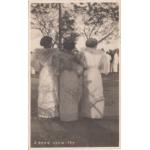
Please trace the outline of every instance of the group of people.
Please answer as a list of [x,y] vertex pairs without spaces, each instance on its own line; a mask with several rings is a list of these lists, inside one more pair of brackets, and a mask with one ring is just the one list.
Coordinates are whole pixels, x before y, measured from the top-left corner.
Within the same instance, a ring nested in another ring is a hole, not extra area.
[[40,72],[39,78],[38,97],[38,117],[43,118],[52,118],[59,117],[61,121],[73,121],[77,120],[81,117],[83,117],[95,119],[99,119],[103,118],[104,112],[104,104],[105,102],[103,92],[103,85],[101,73],[108,74],[110,70],[110,63],[107,57],[107,54],[97,48],[98,43],[96,39],[91,38],[86,41],[85,46],[85,51],[80,52],[75,49],[76,44],[74,40],[70,39],[64,40],[62,49],[52,48],[52,38],[47,36],[46,36],[41,39],[40,44],[43,48],[36,49],[31,64],[35,70]]
[[119,49],[118,48],[116,49],[107,51],[106,53],[108,56],[110,60],[110,72],[113,73],[118,73],[119,71]]

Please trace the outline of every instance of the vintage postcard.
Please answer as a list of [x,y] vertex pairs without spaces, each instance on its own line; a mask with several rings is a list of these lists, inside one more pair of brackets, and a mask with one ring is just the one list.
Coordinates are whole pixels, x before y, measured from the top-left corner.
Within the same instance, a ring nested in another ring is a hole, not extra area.
[[51,149],[68,149],[120,149],[120,96],[119,92],[120,82],[120,28],[120,0],[29,0],[29,80],[30,86],[29,93],[29,150],[36,149],[40,150]]

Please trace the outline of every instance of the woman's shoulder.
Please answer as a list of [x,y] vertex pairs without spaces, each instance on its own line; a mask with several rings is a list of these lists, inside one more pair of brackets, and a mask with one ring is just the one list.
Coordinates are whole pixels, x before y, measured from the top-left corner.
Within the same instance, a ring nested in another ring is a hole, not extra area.
[[46,56],[47,54],[47,50],[43,48],[38,48],[36,49],[35,49],[33,53],[36,57],[40,58]]
[[69,54],[65,52],[61,51],[60,53],[59,51],[59,57],[62,59],[69,60],[72,56]]
[[46,62],[51,55],[50,51],[46,49],[42,48],[44,49],[40,48],[42,49],[36,49],[35,52],[36,59],[41,62]]
[[45,49],[43,48],[37,48],[32,52],[35,54],[43,54],[45,51]]
[[50,49],[54,52],[52,53],[56,53],[54,54],[60,53],[59,49],[57,48],[52,48]]
[[82,53],[92,55],[97,55],[102,54],[102,51],[98,49],[94,48],[84,48],[86,49],[82,51],[84,52]]
[[88,54],[88,52],[86,48],[84,49],[83,50],[79,52],[79,56],[82,57],[86,57],[84,56]]

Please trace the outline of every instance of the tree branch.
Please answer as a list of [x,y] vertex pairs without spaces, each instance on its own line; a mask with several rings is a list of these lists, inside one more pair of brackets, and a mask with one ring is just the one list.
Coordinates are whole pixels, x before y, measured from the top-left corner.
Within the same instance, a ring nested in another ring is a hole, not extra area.
[[92,29],[89,35],[89,39],[90,38],[97,25],[98,24],[95,24]]
[[85,26],[83,32],[86,38],[87,40],[88,38],[88,37],[85,30]]
[[112,34],[114,30],[111,31],[111,32],[106,35],[101,39],[97,42],[100,43],[107,38]]

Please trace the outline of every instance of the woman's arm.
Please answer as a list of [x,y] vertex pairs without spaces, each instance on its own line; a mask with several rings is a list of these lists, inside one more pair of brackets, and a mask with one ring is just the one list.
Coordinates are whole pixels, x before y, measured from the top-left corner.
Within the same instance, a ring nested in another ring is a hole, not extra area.
[[41,68],[42,68],[42,64],[41,64],[39,55],[41,54],[34,52],[33,54],[32,52],[31,65],[35,70],[36,72],[40,72]]
[[82,65],[79,64],[75,62],[73,64],[73,68],[74,70],[79,76],[82,75],[83,71],[83,69]]
[[87,65],[86,64],[86,60],[83,52],[82,52],[78,53],[78,55],[74,58],[76,58],[76,62],[80,65],[82,65],[80,66],[84,69],[85,68],[86,70]]

